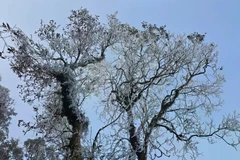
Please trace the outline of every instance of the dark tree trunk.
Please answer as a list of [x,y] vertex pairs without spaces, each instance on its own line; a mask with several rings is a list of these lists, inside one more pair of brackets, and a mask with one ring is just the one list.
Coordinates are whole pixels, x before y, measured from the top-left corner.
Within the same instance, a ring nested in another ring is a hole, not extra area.
[[130,143],[132,147],[132,148],[136,154],[138,159],[139,160],[146,160],[147,158],[147,147],[142,148],[140,143],[139,138],[136,132],[136,127],[134,126],[132,114],[131,110],[126,111],[128,112],[128,120],[130,124],[129,125],[129,135]]
[[73,84],[70,78],[66,75],[61,74],[61,75],[57,77],[57,79],[61,84],[62,104],[63,108],[62,109],[62,116],[66,116],[69,124],[72,126],[72,135],[70,138],[68,149],[69,152],[70,150],[70,154],[71,160],[82,160],[83,158],[81,148],[81,138],[83,130],[83,126],[86,122],[84,114],[82,113],[81,112],[79,116],[79,111],[77,111],[77,106],[74,106],[71,90],[74,88]]

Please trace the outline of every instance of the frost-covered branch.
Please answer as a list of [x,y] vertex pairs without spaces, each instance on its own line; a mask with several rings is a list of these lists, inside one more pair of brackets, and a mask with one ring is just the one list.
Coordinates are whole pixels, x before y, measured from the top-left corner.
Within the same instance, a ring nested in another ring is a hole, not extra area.
[[[24,85],[19,85],[21,95],[24,101],[28,103],[33,104],[36,99],[45,105],[39,106],[41,111],[36,118],[36,123],[31,124],[21,122],[28,130],[36,130],[47,135],[50,141],[52,135],[63,137],[65,136],[65,148],[70,155],[72,159],[80,159],[82,154],[81,147],[81,140],[88,128],[89,121],[84,112],[81,105],[87,96],[92,94],[100,83],[100,74],[93,76],[91,72],[95,72],[97,65],[104,60],[107,49],[113,45],[118,40],[113,35],[114,31],[109,31],[108,27],[99,23],[98,16],[90,15],[86,9],[79,9],[81,10],[72,11],[69,17],[69,23],[61,30],[59,25],[51,19],[49,23],[41,22],[41,27],[34,33],[39,37],[39,42],[28,36],[20,29],[16,27],[11,27],[5,22],[1,27],[0,36],[4,44],[3,51],[7,50],[9,54],[5,56],[9,59],[12,69],[25,83]],[[61,127],[63,135],[54,127],[60,125],[65,125]],[[48,121],[54,120],[50,124]],[[92,67],[93,63],[96,67]]]

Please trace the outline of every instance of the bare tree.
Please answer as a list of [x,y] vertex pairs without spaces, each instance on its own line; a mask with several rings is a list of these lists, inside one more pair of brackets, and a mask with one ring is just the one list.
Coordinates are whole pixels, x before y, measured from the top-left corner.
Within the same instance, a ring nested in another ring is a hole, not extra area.
[[[223,118],[222,123],[218,124],[214,123],[212,113],[222,106],[222,101],[220,97],[222,85],[225,80],[221,73],[222,67],[217,67],[218,52],[215,51],[216,45],[204,42],[205,34],[194,33],[187,36],[183,35],[175,35],[170,33],[165,30],[165,26],[160,27],[142,22],[143,30],[139,30],[128,25],[116,24],[123,27],[122,31],[118,36],[120,43],[114,46],[113,51],[117,58],[111,63],[113,67],[107,67],[109,75],[107,82],[106,93],[108,90],[108,95],[104,102],[106,105],[102,117],[111,124],[112,128],[111,135],[106,136],[109,142],[111,138],[111,146],[107,155],[104,149],[102,154],[109,159],[136,159],[140,160],[153,159],[158,159],[164,156],[170,157],[172,155],[182,159],[188,158],[195,159],[201,154],[197,148],[198,138],[203,138],[207,139],[209,143],[213,143],[216,139],[221,139],[229,145],[235,147],[239,144],[240,130],[239,114],[234,113]],[[102,139],[102,145],[107,146]]]
[[[81,107],[86,97],[92,93],[96,84],[97,76],[90,78],[88,74],[91,69],[91,65],[101,62],[105,57],[106,49],[113,44],[115,40],[113,32],[108,32],[107,27],[100,24],[97,16],[91,16],[85,8],[72,12],[68,18],[70,22],[59,32],[59,26],[52,20],[47,24],[41,23],[41,27],[36,33],[39,38],[40,42],[34,42],[32,38],[24,34],[23,31],[16,27],[10,27],[9,24],[3,23],[1,32],[1,36],[5,44],[3,50],[7,50],[10,54],[9,59],[13,70],[26,84],[19,86],[23,100],[31,104],[36,100],[40,101],[43,105],[33,107],[37,114],[35,123],[27,123],[20,120],[18,124],[27,127],[27,131],[34,129],[45,136],[50,141],[54,138],[62,142],[60,147],[65,149],[66,155],[73,160],[78,160],[83,158],[81,154],[81,140],[88,128],[89,121]],[[12,39],[14,46],[9,45],[8,38]]]

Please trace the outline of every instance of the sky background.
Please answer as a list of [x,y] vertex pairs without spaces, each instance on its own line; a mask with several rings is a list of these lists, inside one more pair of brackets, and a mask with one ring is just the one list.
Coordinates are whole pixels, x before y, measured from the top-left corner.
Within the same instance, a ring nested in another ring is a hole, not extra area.
[[[240,43],[240,0],[117,0],[41,0],[1,0],[0,18],[0,22],[8,22],[11,26],[16,25],[29,35],[34,33],[40,25],[40,20],[47,22],[52,19],[64,26],[67,22],[67,18],[70,14],[70,10],[78,9],[81,7],[87,8],[91,14],[99,15],[101,22],[106,22],[106,15],[118,11],[118,17],[122,22],[127,23],[136,27],[140,27],[142,21],[158,24],[159,26],[166,25],[168,30],[176,34],[183,33],[189,34],[195,32],[203,33],[207,32],[206,41],[218,44],[219,58],[219,64],[224,67],[223,73],[227,81],[223,88],[224,92],[222,96],[225,102],[221,112],[215,115],[216,120],[220,119],[221,115],[229,113],[235,110],[240,111],[240,106],[238,102],[240,98],[239,89],[240,91],[240,55],[239,51]],[[7,62],[0,60],[0,74],[2,78],[1,84],[11,90],[11,95],[15,100],[15,105],[18,116],[14,118],[11,126],[10,135],[18,138],[23,139],[22,129],[17,127],[17,119],[29,120],[32,116],[32,108],[21,102],[16,87],[20,81],[11,71]],[[199,149],[203,152],[203,156],[199,157],[199,160],[210,160],[214,159],[223,160],[227,159],[232,160],[236,160],[240,159],[240,146],[238,152],[222,142],[210,145],[204,141],[200,141]],[[98,123],[95,116],[92,123],[96,125]],[[34,135],[28,134],[27,138]],[[95,115],[89,115],[91,118]]]

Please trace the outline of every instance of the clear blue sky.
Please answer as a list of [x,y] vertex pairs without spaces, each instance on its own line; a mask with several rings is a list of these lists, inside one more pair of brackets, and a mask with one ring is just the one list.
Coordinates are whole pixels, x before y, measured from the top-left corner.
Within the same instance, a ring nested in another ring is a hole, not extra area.
[[[240,91],[240,55],[239,51],[240,43],[240,0],[121,0],[117,1],[111,0],[6,0],[1,2],[0,18],[0,22],[8,22],[12,25],[16,25],[28,34],[30,34],[37,30],[42,19],[46,22],[52,18],[63,25],[67,22],[67,17],[72,9],[78,9],[85,6],[93,14],[100,15],[103,22],[106,20],[106,14],[110,14],[118,11],[118,16],[121,21],[129,23],[137,27],[144,21],[151,23],[155,23],[159,25],[167,25],[167,29],[175,33],[191,33],[195,31],[202,33],[207,32],[207,41],[212,41],[218,44],[218,49],[220,53],[219,58],[219,64],[224,66],[223,74],[225,75],[227,81],[224,86],[224,92],[222,98],[226,101],[221,113],[216,115],[217,120],[219,115],[236,110],[240,113],[240,105],[238,101],[240,98],[239,89]],[[16,77],[10,70],[6,62],[0,61],[0,73],[3,79],[3,84],[7,87],[11,89],[11,94],[16,101],[17,112],[19,112],[18,117],[14,119],[11,129],[14,133],[10,134],[20,138],[23,137],[20,129],[16,127],[16,120],[22,118],[27,119],[31,119],[31,108],[23,104],[19,98],[17,93],[16,86],[19,81]],[[209,145],[201,141],[199,148],[205,156],[199,157],[200,160],[210,160],[214,159],[223,160],[227,159],[232,160],[236,160],[240,159],[240,151],[236,151],[222,142],[219,142],[213,145]]]

